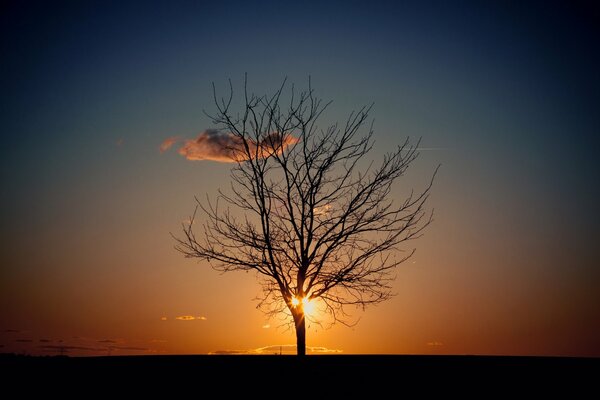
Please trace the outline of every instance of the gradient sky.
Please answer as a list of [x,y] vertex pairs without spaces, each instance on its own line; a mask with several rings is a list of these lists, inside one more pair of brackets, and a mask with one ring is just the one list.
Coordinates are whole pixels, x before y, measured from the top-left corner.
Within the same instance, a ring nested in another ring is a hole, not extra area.
[[159,144],[170,135],[192,138],[212,126],[201,110],[212,110],[211,82],[224,89],[229,77],[238,88],[247,71],[251,88],[260,94],[274,90],[285,76],[302,87],[310,74],[318,96],[335,100],[326,122],[341,119],[352,109],[374,101],[376,143],[373,160],[408,136],[421,139],[426,150],[400,186],[420,188],[438,163],[442,164],[429,205],[435,208],[435,221],[418,243],[415,257],[397,270],[396,298],[356,315],[361,321],[354,327],[308,328],[307,344],[350,353],[386,353],[600,355],[600,266],[598,262],[600,110],[599,13],[587,2],[496,2],[342,2],[180,2],[176,5],[60,1],[39,5],[34,2],[14,2],[0,7],[0,117],[2,134],[0,220],[0,350],[54,355],[62,346],[69,354],[205,353],[221,350],[247,350],[295,342],[293,332],[281,330],[254,307],[259,288],[250,273],[219,275],[203,263],[185,259],[173,249],[171,236],[194,209],[194,195],[214,194],[219,186],[227,186],[230,164],[187,160],[172,150],[161,155]]

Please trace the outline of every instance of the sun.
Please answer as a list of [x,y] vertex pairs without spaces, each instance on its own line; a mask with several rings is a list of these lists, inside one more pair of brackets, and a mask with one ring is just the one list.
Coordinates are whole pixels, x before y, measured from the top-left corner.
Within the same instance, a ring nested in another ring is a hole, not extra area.
[[303,297],[302,299],[298,299],[297,297],[293,297],[292,300],[292,304],[295,308],[296,307],[301,303],[302,303],[304,314],[309,317],[314,315],[315,310],[315,304],[313,300],[307,297]]
[[302,299],[304,313],[308,316],[313,316],[315,311],[315,303],[310,299],[306,297]]

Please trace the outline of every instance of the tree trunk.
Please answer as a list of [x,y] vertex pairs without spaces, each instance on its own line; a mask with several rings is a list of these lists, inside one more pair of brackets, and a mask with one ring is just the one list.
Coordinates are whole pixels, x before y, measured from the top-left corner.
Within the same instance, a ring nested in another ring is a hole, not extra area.
[[297,356],[306,356],[306,338],[305,319],[304,314],[301,309],[299,313],[298,311],[294,316],[297,342]]

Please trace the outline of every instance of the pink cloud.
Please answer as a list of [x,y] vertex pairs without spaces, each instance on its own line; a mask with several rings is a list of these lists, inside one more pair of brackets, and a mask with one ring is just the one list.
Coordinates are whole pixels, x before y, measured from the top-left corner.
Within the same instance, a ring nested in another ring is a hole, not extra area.
[[164,140],[159,147],[160,152],[163,153],[172,147],[176,142],[180,140],[180,138],[176,136],[172,136],[174,137],[170,137]]
[[[189,160],[208,160],[222,162],[231,162],[242,161],[248,158],[247,152],[244,147],[243,141],[238,137],[228,132],[219,131],[214,129],[208,129],[201,133],[196,139],[186,140],[178,152]],[[298,139],[290,135],[286,135],[282,142],[281,136],[275,132],[268,135],[259,142],[253,141],[248,141],[248,149],[252,157],[267,157],[276,152],[280,152],[289,146],[298,142]],[[165,140],[161,145],[161,152],[165,151],[175,143],[178,139],[173,137]]]

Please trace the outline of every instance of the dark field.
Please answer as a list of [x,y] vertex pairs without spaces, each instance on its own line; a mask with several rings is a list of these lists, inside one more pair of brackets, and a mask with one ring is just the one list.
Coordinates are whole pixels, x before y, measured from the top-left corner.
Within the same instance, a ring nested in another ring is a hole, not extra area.
[[[201,391],[210,388],[229,393],[241,390],[258,393],[266,390],[289,387],[293,394],[295,385],[303,386],[302,393],[319,388],[331,393],[385,393],[389,390],[417,390],[424,394],[441,390],[464,393],[480,394],[481,387],[503,393],[511,393],[516,388],[534,393],[592,394],[596,395],[600,358],[465,356],[380,356],[363,355],[308,356],[301,360],[291,356],[182,356],[38,357],[0,355],[0,365],[5,384],[21,384],[20,379],[61,390],[74,383],[96,390],[105,390],[110,387],[134,387],[143,391],[192,389]],[[25,384],[24,389],[35,389]]]

